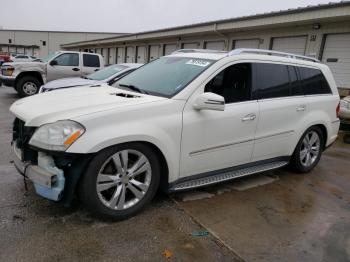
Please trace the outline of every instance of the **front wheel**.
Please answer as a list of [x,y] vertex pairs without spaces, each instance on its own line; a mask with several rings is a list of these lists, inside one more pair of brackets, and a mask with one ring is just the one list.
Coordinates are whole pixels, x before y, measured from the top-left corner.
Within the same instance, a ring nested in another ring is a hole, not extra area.
[[29,76],[24,76],[18,80],[16,87],[17,92],[18,92],[21,97],[25,97],[33,95],[37,93],[38,93],[41,83],[36,77],[27,75]]
[[295,150],[291,160],[291,165],[297,172],[304,173],[311,171],[315,167],[319,161],[323,150],[324,140],[322,133],[319,127],[314,126],[310,128],[304,133],[299,142]]
[[101,151],[91,162],[79,186],[79,195],[82,202],[90,211],[103,218],[120,220],[125,219],[136,214],[147,204],[151,201],[157,191],[160,177],[160,169],[156,155],[152,149],[145,145],[140,143],[118,145]]

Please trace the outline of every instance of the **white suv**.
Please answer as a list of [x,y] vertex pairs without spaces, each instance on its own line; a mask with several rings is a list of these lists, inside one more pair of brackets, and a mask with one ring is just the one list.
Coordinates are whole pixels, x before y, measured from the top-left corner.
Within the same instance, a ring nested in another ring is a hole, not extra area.
[[15,102],[10,110],[17,117],[14,123],[13,145],[17,156],[14,163],[20,172],[33,181],[37,193],[47,198],[68,204],[76,190],[84,205],[94,213],[104,217],[123,219],[135,214],[152,199],[158,189],[173,192],[205,186],[256,173],[281,167],[289,164],[298,172],[307,172],[313,169],[320,159],[322,152],[336,140],[339,126],[339,98],[335,82],[328,67],[311,58],[266,50],[239,49],[229,52],[202,50],[180,50],[168,56],[162,57],[140,68],[116,83],[115,87],[107,86],[85,89],[77,88],[41,94]]

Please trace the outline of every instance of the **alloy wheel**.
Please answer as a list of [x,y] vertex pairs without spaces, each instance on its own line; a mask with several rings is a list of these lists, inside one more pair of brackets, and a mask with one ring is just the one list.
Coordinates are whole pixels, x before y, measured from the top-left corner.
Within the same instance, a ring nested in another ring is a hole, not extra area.
[[302,165],[306,167],[309,167],[314,164],[318,157],[320,152],[320,146],[321,144],[319,135],[316,131],[312,130],[306,134],[302,142],[300,150],[300,160]]
[[97,176],[96,187],[98,196],[102,203],[107,207],[114,210],[123,210],[128,209],[136,205],[145,195],[151,183],[152,172],[150,163],[147,157],[142,153],[136,150],[122,150],[109,157],[104,163]]

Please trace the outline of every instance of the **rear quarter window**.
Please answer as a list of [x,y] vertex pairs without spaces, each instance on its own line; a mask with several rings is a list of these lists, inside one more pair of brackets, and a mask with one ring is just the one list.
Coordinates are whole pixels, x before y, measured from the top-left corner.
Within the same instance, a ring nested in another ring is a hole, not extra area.
[[321,71],[322,70],[316,69],[303,67],[299,67],[298,70],[299,70],[301,85],[303,89],[305,95],[326,94],[330,94],[332,93],[329,85],[325,77]]
[[100,61],[98,56],[97,55],[83,54],[83,66],[86,67],[100,67]]

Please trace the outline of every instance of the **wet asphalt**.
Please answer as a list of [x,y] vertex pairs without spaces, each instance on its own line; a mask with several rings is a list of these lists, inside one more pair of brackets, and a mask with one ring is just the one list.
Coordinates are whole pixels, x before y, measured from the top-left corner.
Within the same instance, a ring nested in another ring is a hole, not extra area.
[[11,162],[13,155],[10,145],[13,116],[8,111],[9,107],[18,97],[12,88],[1,86],[0,91],[0,261],[350,261],[350,144],[344,144],[340,138],[333,147],[326,151],[317,167],[309,174],[303,175],[291,173],[287,168],[199,190],[167,196],[159,193],[151,204],[140,214],[126,221],[112,222],[98,220],[85,211],[76,199],[70,209],[58,204],[44,199],[36,195],[32,186],[25,191],[22,177],[18,175]]

